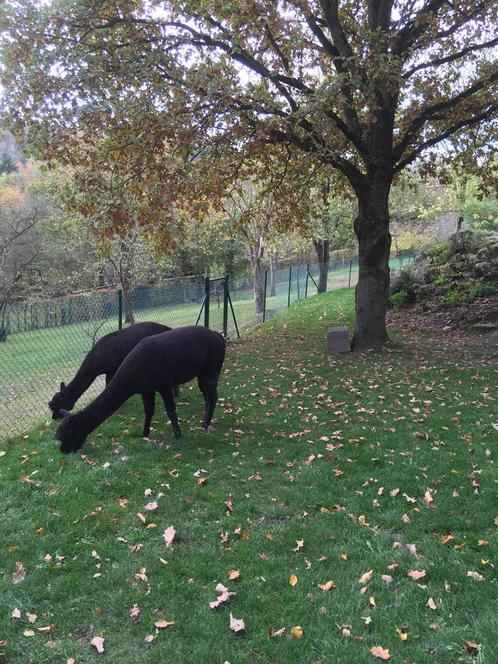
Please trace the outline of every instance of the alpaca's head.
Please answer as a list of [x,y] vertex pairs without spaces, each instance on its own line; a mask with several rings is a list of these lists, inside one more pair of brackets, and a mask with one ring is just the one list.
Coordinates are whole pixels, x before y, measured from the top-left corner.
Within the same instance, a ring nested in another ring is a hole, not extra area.
[[56,430],[55,437],[61,442],[60,451],[64,453],[74,452],[80,449],[85,442],[86,436],[79,428],[74,415],[68,414],[64,414],[63,418]]
[[61,409],[70,411],[74,406],[74,402],[67,397],[66,392],[66,387],[63,381],[60,385],[60,391],[55,393],[51,400],[48,403],[49,408],[52,410],[52,420],[60,419],[63,417],[60,411]]

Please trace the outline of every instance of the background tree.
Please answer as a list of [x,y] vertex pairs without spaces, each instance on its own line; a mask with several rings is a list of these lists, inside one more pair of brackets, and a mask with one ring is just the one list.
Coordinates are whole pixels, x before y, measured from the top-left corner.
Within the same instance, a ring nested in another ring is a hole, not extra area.
[[[387,339],[385,320],[389,282],[389,192],[395,177],[417,159],[431,172],[442,155],[432,150],[438,143],[480,125],[481,130],[475,148],[474,169],[483,167],[492,150],[491,136],[496,127],[498,73],[495,54],[498,5],[494,0],[427,0],[413,1],[389,0],[286,0],[276,3],[265,0],[201,4],[188,0],[125,3],[115,0],[102,4],[77,0],[40,7],[34,0],[19,3],[5,2],[6,23],[10,34],[3,47],[3,75],[12,124],[22,133],[29,125],[29,141],[46,158],[64,158],[78,150],[77,135],[92,133],[98,126],[130,126],[128,118],[135,118],[135,132],[127,137],[138,151],[135,160],[154,168],[154,156],[163,154],[166,139],[169,145],[169,161],[177,155],[190,165],[168,188],[172,201],[182,194],[188,197],[191,183],[197,179],[211,187],[211,199],[220,193],[235,163],[219,159],[226,145],[236,145],[242,154],[264,153],[269,143],[304,152],[315,162],[336,168],[346,177],[358,201],[358,214],[354,225],[359,247],[359,277],[356,294],[355,348],[382,347]],[[190,157],[208,144],[211,151],[202,153],[207,161],[201,169]],[[209,178],[209,166],[226,177]]]

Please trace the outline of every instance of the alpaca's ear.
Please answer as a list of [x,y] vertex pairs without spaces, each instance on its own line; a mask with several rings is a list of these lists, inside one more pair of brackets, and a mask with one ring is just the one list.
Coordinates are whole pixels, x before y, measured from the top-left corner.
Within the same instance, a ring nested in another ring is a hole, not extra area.
[[64,409],[59,409],[59,414],[64,418],[70,416],[71,414],[70,412]]
[[66,386],[64,382],[61,382],[60,387],[60,391],[63,391],[64,390]]

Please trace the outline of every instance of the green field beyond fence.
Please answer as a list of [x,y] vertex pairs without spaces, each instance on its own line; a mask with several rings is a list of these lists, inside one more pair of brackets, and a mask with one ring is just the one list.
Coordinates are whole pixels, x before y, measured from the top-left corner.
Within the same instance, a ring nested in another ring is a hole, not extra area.
[[[51,419],[47,403],[59,387],[61,381],[70,382],[85,356],[99,338],[120,328],[120,296],[117,288],[105,288],[97,291],[71,295],[46,301],[10,306],[4,322],[8,337],[0,344],[0,438],[23,432],[37,422]],[[256,314],[251,273],[228,282],[232,310],[229,306],[225,329],[230,337],[245,330],[273,316],[297,300],[317,294],[318,266],[298,265],[277,270],[274,276],[274,294],[272,294],[269,272],[267,276],[265,311]],[[135,322],[153,321],[174,327],[205,323],[205,312],[201,309],[205,295],[205,279],[201,277],[183,277],[168,280],[158,285],[138,287],[130,295]],[[328,278],[328,290],[356,285],[358,268],[356,259],[330,262]],[[222,332],[224,328],[224,292],[222,279],[211,279],[209,290],[209,327]],[[78,403],[78,407],[90,402],[104,387],[104,378],[99,377]],[[391,269],[396,270],[411,261],[412,257],[390,260]]]

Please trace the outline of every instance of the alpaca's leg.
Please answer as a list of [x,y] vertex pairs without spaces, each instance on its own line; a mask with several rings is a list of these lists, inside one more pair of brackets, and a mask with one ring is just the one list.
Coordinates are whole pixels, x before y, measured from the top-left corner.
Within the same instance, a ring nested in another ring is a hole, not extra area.
[[179,395],[179,385],[174,385],[173,387],[173,391],[174,397],[178,397]]
[[144,421],[143,426],[142,437],[148,437],[150,433],[150,426],[151,420],[153,416],[155,408],[155,392],[149,392],[141,394],[142,398],[144,407]]
[[205,410],[202,425],[205,428],[207,428],[206,423],[209,413],[210,407],[210,403],[209,394],[206,387],[206,376],[198,376],[197,380],[199,388],[203,395],[205,404]]
[[202,426],[207,429],[212,419],[215,407],[218,399],[217,390],[217,386],[219,377],[219,373],[214,374],[203,377],[203,384],[206,391],[206,415]]
[[176,439],[180,438],[182,435],[181,430],[179,426],[176,411],[176,407],[173,395],[173,386],[171,385],[165,389],[160,392],[164,402],[167,413],[172,425]]

